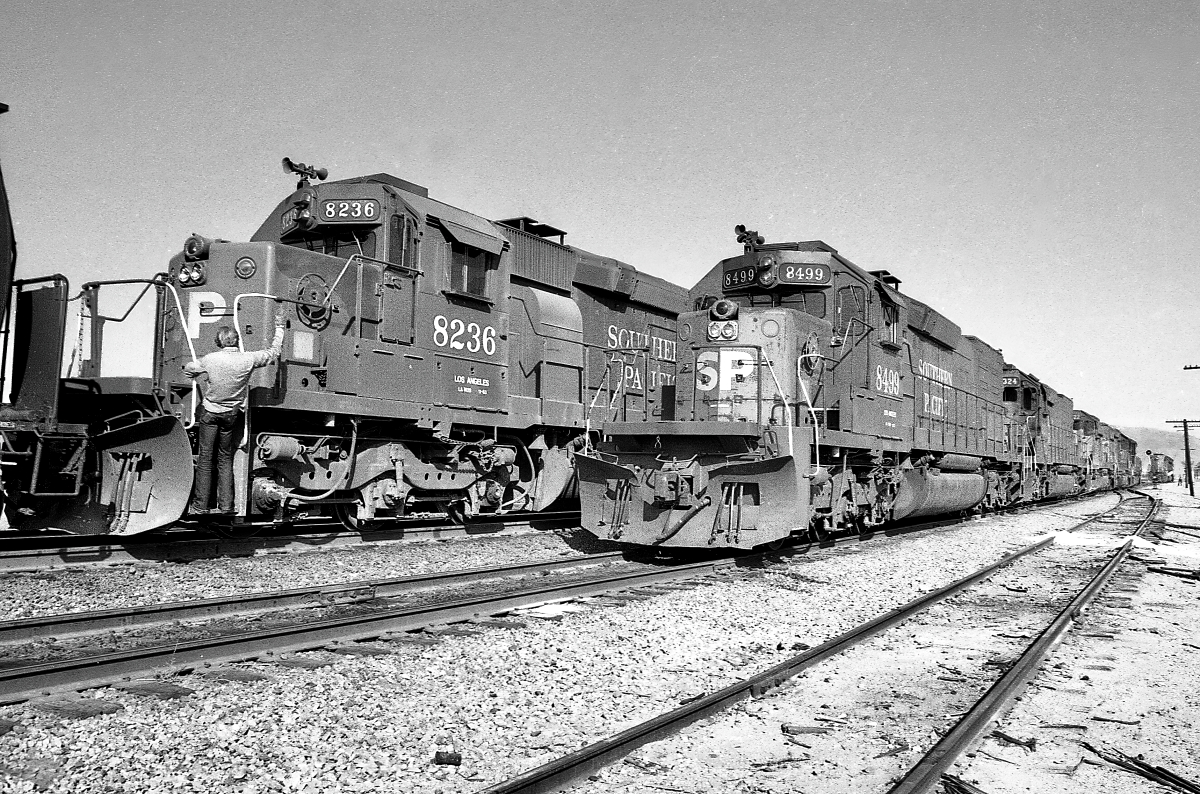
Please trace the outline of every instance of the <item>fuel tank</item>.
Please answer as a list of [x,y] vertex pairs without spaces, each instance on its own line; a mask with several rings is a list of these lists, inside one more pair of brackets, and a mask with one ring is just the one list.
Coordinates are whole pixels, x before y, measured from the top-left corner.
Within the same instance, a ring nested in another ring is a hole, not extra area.
[[983,500],[986,490],[986,479],[982,474],[947,473],[934,469],[914,469],[906,472],[899,486],[893,506],[893,519],[945,514],[970,509]]
[[1066,475],[1056,475],[1050,478],[1047,496],[1052,497],[1059,497],[1072,494],[1078,492],[1078,485],[1075,477]]

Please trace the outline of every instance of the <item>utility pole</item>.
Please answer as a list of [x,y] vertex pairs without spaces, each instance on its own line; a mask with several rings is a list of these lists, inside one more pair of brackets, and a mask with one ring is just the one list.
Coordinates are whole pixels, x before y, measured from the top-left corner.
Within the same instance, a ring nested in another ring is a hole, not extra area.
[[1195,493],[1190,450],[1189,423],[1195,424],[1200,422],[1197,420],[1171,420],[1166,423],[1173,425],[1182,425],[1182,429],[1184,433],[1185,449],[1185,462],[1186,480],[1189,490],[1190,495],[1194,497]]

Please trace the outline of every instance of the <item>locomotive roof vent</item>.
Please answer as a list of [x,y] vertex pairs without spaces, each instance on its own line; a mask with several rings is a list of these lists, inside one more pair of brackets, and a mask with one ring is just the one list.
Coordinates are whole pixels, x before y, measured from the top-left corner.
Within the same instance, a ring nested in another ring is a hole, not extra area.
[[902,283],[900,279],[894,276],[887,270],[873,270],[868,273],[877,278],[887,286],[898,290],[900,284]]
[[496,223],[525,232],[544,239],[558,236],[560,245],[565,245],[564,241],[566,232],[550,225],[539,222],[532,218],[525,216],[521,216],[512,218],[499,220]]

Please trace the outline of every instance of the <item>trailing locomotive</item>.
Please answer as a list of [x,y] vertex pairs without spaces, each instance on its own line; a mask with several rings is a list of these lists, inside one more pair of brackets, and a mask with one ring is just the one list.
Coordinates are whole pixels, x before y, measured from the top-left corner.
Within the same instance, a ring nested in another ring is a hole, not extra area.
[[904,518],[985,509],[1129,482],[1136,445],[1121,435],[1113,452],[1113,436],[1082,455],[1072,401],[1035,377],[1006,364],[1000,352],[927,305],[899,291],[900,281],[886,270],[864,271],[822,241],[771,243],[739,225],[744,254],[722,261],[692,289],[695,310],[678,317],[678,379],[658,419],[606,423],[596,450],[576,456],[585,527],[598,536],[629,543],[670,547],[752,547],[779,544],[793,534],[816,536],[855,531]]
[[1174,482],[1175,477],[1174,472],[1175,461],[1171,456],[1161,453],[1156,453],[1146,450],[1148,480],[1155,484]]
[[[573,451],[584,445],[589,426],[605,420],[656,416],[674,374],[675,317],[687,304],[687,291],[611,259],[566,246],[563,231],[525,217],[493,222],[430,198],[427,189],[384,173],[327,183],[325,171],[284,160],[285,169],[301,175],[295,191],[278,205],[248,243],[191,237],[164,272],[145,279],[88,283],[82,291],[78,373],[59,379],[70,289],[64,277],[15,282],[13,400],[4,415],[4,483],[13,524],[57,526],[79,532],[127,535],[167,525],[183,517],[192,484],[193,444],[188,434],[201,393],[181,368],[215,348],[215,332],[225,325],[239,332],[244,349],[266,348],[277,315],[287,322],[280,361],[253,374],[244,426],[234,458],[236,522],[286,522],[305,515],[334,514],[353,529],[426,511],[462,518],[518,510],[539,511],[574,493]],[[101,378],[105,317],[96,310],[103,285],[138,282],[157,302],[150,378]]]

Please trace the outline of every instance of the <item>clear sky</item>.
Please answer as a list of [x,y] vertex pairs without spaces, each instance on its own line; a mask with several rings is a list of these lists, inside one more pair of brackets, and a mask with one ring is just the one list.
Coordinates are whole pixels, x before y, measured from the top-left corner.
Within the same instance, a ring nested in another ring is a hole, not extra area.
[[[0,154],[17,228],[20,277],[60,271],[72,279],[143,276],[162,269],[190,232],[246,240],[294,183],[278,166],[282,155],[327,167],[335,179],[383,170],[429,187],[431,196],[491,218],[526,214],[569,231],[567,241],[689,286],[720,259],[740,252],[731,227],[743,222],[770,240],[822,239],[866,269],[886,268],[903,280],[902,290],[929,303],[1088,410],[1115,424],[1161,427],[1166,419],[1200,418],[1200,375],[1181,366],[1200,362],[1200,185],[1200,5],[1191,0],[821,2],[366,2],[282,3],[66,0],[52,3],[9,2],[0,11],[0,100],[12,108],[0,121]],[[148,319],[127,334],[107,375],[130,370],[149,343]]]

